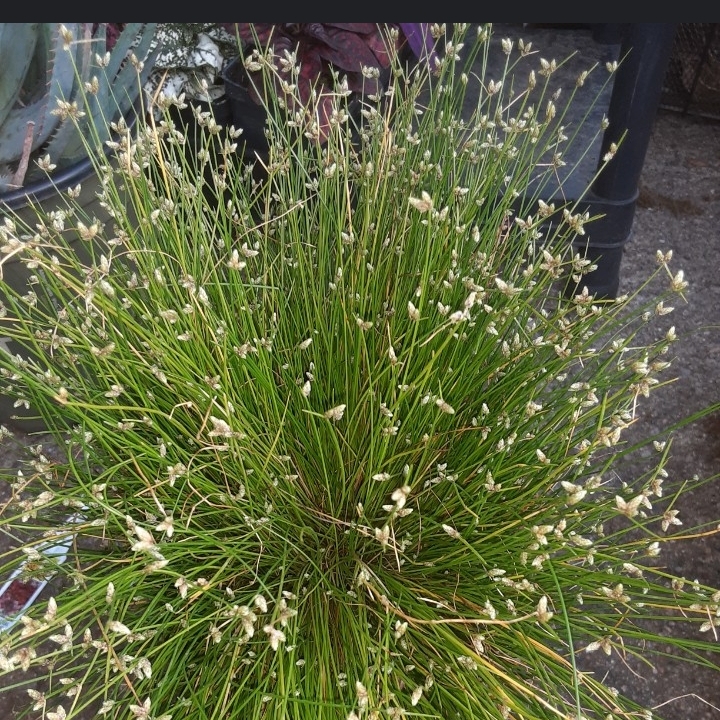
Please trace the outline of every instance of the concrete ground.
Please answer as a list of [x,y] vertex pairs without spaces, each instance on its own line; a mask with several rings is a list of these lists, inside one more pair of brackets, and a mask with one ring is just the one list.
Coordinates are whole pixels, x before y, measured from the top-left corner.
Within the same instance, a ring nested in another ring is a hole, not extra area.
[[[720,400],[720,123],[660,109],[655,119],[640,183],[640,197],[635,216],[632,236],[626,247],[621,269],[621,292],[631,292],[642,283],[654,267],[656,250],[674,250],[673,267],[684,270],[689,286],[685,294],[688,303],[676,302],[675,321],[679,340],[674,346],[672,375],[677,380],[657,390],[639,406],[639,419],[627,439],[645,437],[668,429]],[[720,673],[682,663],[670,655],[654,660],[654,667],[625,663],[616,653],[610,658],[592,656],[592,669],[621,691],[647,707],[657,709],[655,717],[672,720],[720,720]],[[673,432],[672,454],[667,470],[675,478],[719,476],[699,490],[684,495],[675,506],[685,526],[720,519],[720,410]],[[716,587],[720,586],[720,535],[668,544],[662,555],[669,571]],[[582,30],[541,32],[514,27],[512,33],[570,51],[589,47],[589,32]],[[27,702],[24,691],[21,699],[10,693],[0,697],[0,718],[10,718],[15,701]],[[0,446],[0,467],[13,467],[18,461],[17,451]],[[630,459],[615,469],[630,483],[636,470]],[[670,623],[663,631],[669,634],[681,631]],[[720,641],[714,661],[720,663]]]
[[[720,123],[660,110],[656,118],[641,177],[640,197],[630,242],[626,246],[621,269],[621,292],[629,292],[641,284],[654,267],[656,250],[673,250],[674,268],[683,269],[688,282],[687,303],[676,303],[674,318],[678,335],[671,373],[676,381],[652,394],[639,407],[639,420],[628,439],[655,434],[720,401],[720,179]],[[655,662],[654,668],[624,666],[616,654],[607,666],[612,684],[648,707],[657,707],[658,716],[666,720],[720,720],[720,673],[678,663],[677,658],[667,657]],[[705,478],[720,474],[720,410],[674,432],[668,473],[675,479]],[[662,555],[669,570],[690,580],[696,579],[715,587],[720,586],[720,535],[669,544]],[[720,520],[720,477],[700,488],[683,496],[675,507],[686,526]],[[616,468],[629,483],[633,479],[634,468],[631,462]],[[720,642],[713,662],[720,663]],[[666,633],[679,632],[675,626],[667,626]],[[595,670],[604,670],[600,661]]]

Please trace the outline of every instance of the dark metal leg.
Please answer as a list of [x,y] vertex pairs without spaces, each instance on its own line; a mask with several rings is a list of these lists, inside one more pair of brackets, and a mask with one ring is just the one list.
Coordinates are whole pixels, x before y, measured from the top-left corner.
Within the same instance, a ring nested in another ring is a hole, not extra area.
[[[573,246],[597,265],[597,270],[584,277],[581,285],[587,285],[589,292],[600,298],[611,299],[618,295],[621,261],[625,245],[630,238],[638,194],[639,181],[654,121],[659,103],[677,24],[669,23],[639,23],[624,25],[620,53],[620,65],[616,73],[608,111],[609,126],[603,137],[599,163],[614,143],[620,145],[616,154],[592,185],[585,208],[593,217],[601,213],[605,216],[586,226],[587,235],[577,239]],[[571,295],[582,288],[574,286],[568,289]]]

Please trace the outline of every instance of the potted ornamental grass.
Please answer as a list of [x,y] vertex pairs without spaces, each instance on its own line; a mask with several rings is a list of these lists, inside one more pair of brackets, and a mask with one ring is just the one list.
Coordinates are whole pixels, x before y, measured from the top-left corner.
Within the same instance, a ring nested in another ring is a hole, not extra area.
[[[40,212],[31,226],[8,217],[0,227],[1,253],[19,259],[32,274],[23,291],[3,286],[2,330],[21,350],[0,356],[4,391],[43,421],[48,431],[28,446],[26,464],[5,474],[8,491],[0,525],[11,546],[0,559],[5,588],[0,654],[1,692],[26,693],[18,718],[377,720],[387,718],[578,720],[658,717],[584,670],[586,657],[650,655],[654,643],[716,669],[720,589],[679,580],[663,563],[663,546],[716,528],[680,526],[673,500],[704,481],[676,485],[664,472],[672,439],[647,438],[647,470],[620,483],[617,470],[633,449],[624,439],[646,397],[671,381],[675,330],[671,313],[687,283],[668,252],[657,256],[658,293],[596,300],[581,282],[592,266],[573,250],[573,239],[591,230],[593,219],[542,196],[573,136],[568,109],[587,91],[583,75],[560,96],[549,89],[556,63],[536,56],[521,39],[502,38],[506,76],[470,73],[486,57],[493,29],[431,26],[439,55],[430,65],[394,62],[386,91],[365,95],[357,122],[347,111],[347,90],[338,76],[327,133],[319,134],[316,96],[301,104],[291,55],[280,65],[256,57],[270,87],[279,76],[286,94],[266,98],[268,153],[258,174],[251,159],[238,157],[239,130],[221,127],[207,110],[196,109],[191,152],[185,126],[167,121],[184,99],[157,94],[142,123],[111,142],[112,157],[100,163],[102,199],[114,221],[99,227],[72,204],[62,227]],[[670,619],[684,630],[675,637],[653,628]],[[86,263],[71,248],[78,237],[92,255]],[[473,82],[478,101],[465,113]]]

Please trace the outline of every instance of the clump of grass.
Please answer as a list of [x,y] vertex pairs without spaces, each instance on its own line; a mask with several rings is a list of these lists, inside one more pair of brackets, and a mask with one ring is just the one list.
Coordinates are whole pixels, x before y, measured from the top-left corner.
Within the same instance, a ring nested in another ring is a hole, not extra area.
[[[644,621],[667,617],[694,626],[693,634],[661,640],[705,664],[719,620],[720,591],[680,581],[656,560],[678,520],[671,507],[680,490],[664,482],[670,443],[656,442],[657,456],[645,475],[617,484],[614,471],[628,450],[622,439],[644,397],[664,385],[674,335],[667,298],[599,300],[581,289],[590,266],[571,244],[593,222],[571,205],[543,203],[543,192],[561,167],[569,130],[548,86],[554,65],[537,61],[527,46],[503,40],[508,78],[527,66],[525,88],[463,73],[489,51],[487,27],[470,39],[457,27],[432,71],[396,65],[386,94],[364,98],[358,116],[349,115],[340,85],[334,115],[323,119],[292,101],[293,61],[277,69],[254,57],[264,72],[285,74],[288,98],[268,98],[268,153],[254,160],[242,155],[242,136],[195,108],[195,130],[180,127],[174,114],[182,100],[160,97],[133,134],[125,128],[102,175],[102,198],[112,221],[106,225],[69,204],[29,228],[6,220],[0,229],[5,257],[19,256],[34,276],[24,291],[6,286],[1,329],[21,350],[0,360],[9,392],[43,420],[62,456],[52,461],[43,445],[34,446],[1,517],[2,531],[23,540],[27,574],[53,577],[53,596],[38,602],[0,642],[4,688],[29,687],[28,711],[55,720],[94,712],[115,719],[386,718],[622,718],[651,716],[578,666],[581,652],[640,653],[656,636]],[[659,253],[657,273],[668,275],[667,296],[682,294],[685,278]],[[64,564],[42,553],[44,543],[73,539]],[[469,82],[484,82],[477,106],[462,115]],[[4,557],[5,575],[18,565],[16,551]],[[654,342],[639,342],[650,324],[657,325]]]

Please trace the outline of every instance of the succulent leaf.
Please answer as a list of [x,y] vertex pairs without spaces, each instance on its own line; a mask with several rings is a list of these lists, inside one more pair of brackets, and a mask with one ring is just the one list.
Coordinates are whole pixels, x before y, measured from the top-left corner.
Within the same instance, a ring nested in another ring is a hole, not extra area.
[[[0,169],[11,179],[19,165],[19,179],[9,182],[0,181],[0,193],[44,176],[32,161],[36,156],[48,154],[59,170],[87,157],[108,139],[110,123],[128,115],[137,104],[144,83],[151,71],[158,49],[155,34],[156,23],[127,23],[112,49],[106,66],[97,60],[106,54],[106,23],[0,23]],[[78,121],[55,114],[59,100],[77,104],[85,116]],[[139,83],[136,69],[127,57],[131,51],[145,65]],[[28,160],[27,140],[29,123],[33,123],[30,161],[26,175],[22,164]],[[61,29],[64,25],[75,40],[67,48]],[[97,93],[85,93],[85,86],[96,77]]]
[[26,73],[31,63],[37,40],[39,23],[0,23],[0,66],[3,70],[0,74],[0,126],[17,101],[23,86]]
[[[109,124],[122,116],[127,118],[137,101],[144,83],[152,69],[153,60],[159,49],[153,47],[155,38],[154,23],[127,23],[110,53],[110,60],[105,68],[100,67],[95,60],[96,53],[102,56],[105,52],[104,37],[104,28],[99,29],[91,44],[93,49],[83,82],[89,81],[95,76],[99,82],[97,92],[85,96],[86,105],[82,109],[87,115],[79,124],[82,134],[71,122],[65,125],[57,136],[47,148],[51,155],[57,156],[60,149],[64,158],[72,159],[87,156],[89,145],[97,147],[109,138]],[[130,51],[145,63],[139,85],[137,70],[127,58]]]
[[[38,24],[35,48],[37,54],[47,53],[46,69],[28,83],[24,83],[24,90],[30,98],[26,104],[13,107],[0,128],[0,163],[9,163],[17,161],[22,155],[29,122],[34,124],[31,150],[35,151],[45,143],[60,123],[60,118],[52,114],[58,98],[70,98],[75,84],[74,56],[72,52],[64,50],[59,24]],[[67,26],[72,32],[78,24],[68,23]],[[10,61],[8,67],[13,65],[15,61]]]

